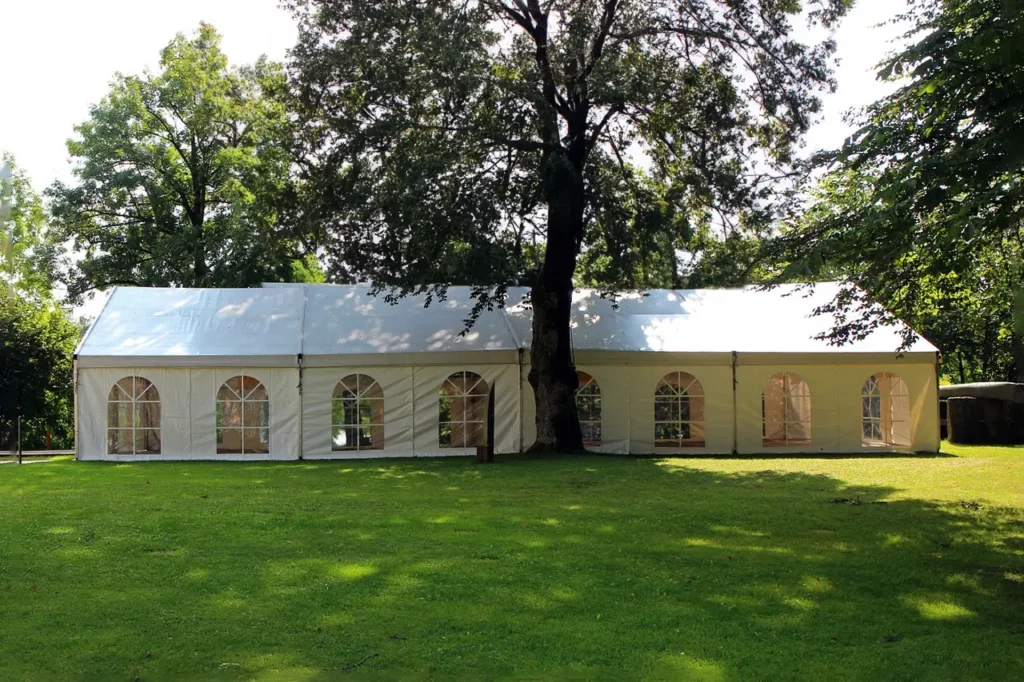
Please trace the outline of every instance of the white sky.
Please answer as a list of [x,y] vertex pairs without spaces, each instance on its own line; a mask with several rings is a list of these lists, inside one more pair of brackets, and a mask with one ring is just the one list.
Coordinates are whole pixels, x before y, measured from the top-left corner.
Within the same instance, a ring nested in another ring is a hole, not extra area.
[[[169,3],[135,0],[0,0],[0,61],[4,71],[0,84],[0,151],[12,152],[19,164],[29,174],[38,192],[56,180],[72,180],[64,143],[73,133],[73,126],[87,118],[90,106],[104,95],[115,72],[134,74],[156,66],[160,50],[179,32],[192,33],[202,20],[211,23],[224,35],[223,48],[233,64],[250,63],[262,54],[281,61],[295,41],[296,31],[290,14],[278,7],[278,0],[179,0]],[[840,64],[836,72],[838,92],[826,96],[823,117],[807,137],[808,149],[837,147],[849,132],[841,117],[847,109],[869,103],[889,92],[889,86],[875,82],[872,67],[892,48],[891,41],[899,32],[892,27],[874,27],[906,9],[906,0],[859,0],[836,34]],[[95,316],[104,297],[97,296],[78,313]]]

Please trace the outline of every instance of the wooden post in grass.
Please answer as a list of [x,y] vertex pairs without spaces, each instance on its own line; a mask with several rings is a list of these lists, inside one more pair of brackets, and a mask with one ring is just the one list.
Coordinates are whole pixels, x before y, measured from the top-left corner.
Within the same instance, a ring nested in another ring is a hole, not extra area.
[[18,415],[17,420],[17,462],[19,465],[22,464],[22,453],[21,430],[21,415]]

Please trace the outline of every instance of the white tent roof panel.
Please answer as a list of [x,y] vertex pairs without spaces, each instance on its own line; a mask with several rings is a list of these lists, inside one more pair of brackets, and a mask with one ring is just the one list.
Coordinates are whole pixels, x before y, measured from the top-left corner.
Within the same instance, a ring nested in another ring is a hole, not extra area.
[[[435,298],[427,308],[423,296],[409,296],[392,305],[381,296],[370,296],[368,285],[285,285],[251,289],[191,289],[117,288],[77,351],[81,360],[96,365],[150,364],[167,365],[199,364],[295,366],[298,354],[320,364],[342,358],[398,361],[401,356],[463,352],[512,353],[531,344],[532,309],[522,302],[528,289],[511,289],[505,310],[484,311],[470,331],[462,333],[473,306],[469,287],[450,287],[445,301]],[[578,351],[665,353],[834,354],[896,353],[901,345],[903,325],[879,328],[867,337],[839,347],[814,337],[831,329],[831,315],[813,315],[814,309],[833,300],[840,286],[832,283],[808,288],[791,285],[771,289],[665,290],[622,294],[615,303],[591,289],[575,292],[572,322],[574,348]],[[935,353],[935,347],[920,337],[905,353]]]
[[[810,288],[805,285],[783,285],[766,290],[755,287],[727,289],[677,290],[655,290],[622,294],[614,302],[591,288],[575,291],[572,320],[574,349],[584,351],[702,353],[740,352],[745,353],[894,353],[901,347],[904,324],[879,328],[866,338],[837,347],[815,337],[832,329],[832,315],[812,315],[815,309],[832,301],[840,289],[839,283],[822,283]],[[530,346],[532,317],[530,310],[520,302],[528,289],[510,291],[508,312],[513,328],[525,347]],[[906,353],[934,352],[938,349],[920,336]]]
[[130,359],[138,364],[169,365],[189,365],[206,358],[221,364],[295,365],[301,342],[303,292],[301,288],[242,289],[127,288],[117,287],[80,345],[76,355],[87,364],[105,364],[104,359],[119,362]]
[[445,301],[435,299],[425,308],[425,296],[409,296],[394,304],[386,302],[383,295],[371,296],[369,286],[306,285],[307,294],[303,346],[303,356],[466,352],[471,351],[517,351],[517,344],[502,311],[485,311],[473,327],[463,334],[466,319],[470,317],[473,305],[469,287],[450,287]]

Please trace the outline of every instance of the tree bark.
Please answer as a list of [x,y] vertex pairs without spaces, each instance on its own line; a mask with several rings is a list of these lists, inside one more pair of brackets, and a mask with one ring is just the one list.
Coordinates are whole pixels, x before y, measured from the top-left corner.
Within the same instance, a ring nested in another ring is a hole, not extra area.
[[1020,383],[1024,383],[1024,336],[1014,330],[1011,336],[1011,357],[1012,361],[1011,376],[1010,380]]
[[205,218],[205,184],[199,175],[193,170],[193,187],[194,197],[193,208],[190,218],[194,239],[193,248],[194,286],[199,287],[205,286],[209,271],[206,248],[204,228]]
[[583,225],[583,183],[581,174],[565,156],[553,153],[545,162],[550,165],[545,171],[545,192],[548,202],[548,227],[544,263],[532,290],[533,322],[529,380],[535,392],[537,439],[530,451],[549,453],[576,453],[584,451],[582,437],[575,400],[578,380],[572,354],[570,320],[577,252]]

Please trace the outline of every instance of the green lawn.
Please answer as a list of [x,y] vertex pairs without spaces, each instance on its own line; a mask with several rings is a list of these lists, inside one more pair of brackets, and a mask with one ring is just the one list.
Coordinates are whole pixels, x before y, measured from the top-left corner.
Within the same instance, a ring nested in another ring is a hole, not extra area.
[[5,680],[316,680],[381,679],[834,680],[1024,680],[1024,448],[949,449],[943,457],[730,459],[519,458],[484,467],[463,459],[265,464],[212,463],[90,464],[68,461],[0,467],[0,679]]

